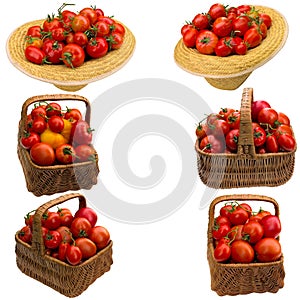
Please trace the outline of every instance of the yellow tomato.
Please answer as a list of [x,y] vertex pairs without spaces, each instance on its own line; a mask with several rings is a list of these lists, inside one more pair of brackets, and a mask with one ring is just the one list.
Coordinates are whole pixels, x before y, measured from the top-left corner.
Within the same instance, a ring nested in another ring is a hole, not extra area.
[[70,121],[63,118],[64,123],[64,127],[60,134],[67,140],[67,144],[70,140],[71,131],[72,127],[72,123]]
[[52,146],[53,149],[55,149],[60,146],[66,143],[67,143],[67,139],[61,134],[52,132],[48,127],[40,136],[41,142],[47,143]]

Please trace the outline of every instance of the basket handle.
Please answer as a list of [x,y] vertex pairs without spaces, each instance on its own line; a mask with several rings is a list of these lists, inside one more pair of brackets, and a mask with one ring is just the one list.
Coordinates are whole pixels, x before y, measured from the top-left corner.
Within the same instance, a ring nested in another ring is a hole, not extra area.
[[86,200],[84,196],[78,193],[71,193],[69,194],[63,195],[55,199],[49,201],[40,206],[36,211],[33,218],[32,246],[32,250],[36,252],[38,256],[43,256],[45,253],[45,248],[43,238],[42,228],[41,221],[43,214],[45,214],[50,208],[58,205],[74,198],[78,198],[79,202],[79,208],[86,207]]
[[240,111],[241,115],[240,124],[240,130],[238,144],[237,155],[243,158],[256,158],[256,154],[253,137],[252,129],[251,107],[253,100],[253,88],[244,88],[241,101],[241,106]]
[[88,123],[90,123],[91,113],[91,106],[89,100],[86,98],[78,95],[68,94],[53,94],[49,95],[44,95],[34,96],[29,98],[23,103],[21,113],[21,117],[20,124],[21,128],[25,128],[25,125],[27,117],[28,111],[28,107],[32,104],[40,102],[45,102],[66,101],[79,101],[84,102],[86,106],[85,119]]

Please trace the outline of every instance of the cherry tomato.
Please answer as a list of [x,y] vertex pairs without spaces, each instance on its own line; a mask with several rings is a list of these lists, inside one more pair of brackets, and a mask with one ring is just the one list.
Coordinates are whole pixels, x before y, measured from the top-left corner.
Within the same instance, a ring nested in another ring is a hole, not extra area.
[[192,21],[192,23],[197,29],[198,30],[207,29],[209,26],[209,20],[207,14],[200,13],[195,15]]
[[278,143],[280,150],[290,152],[295,150],[296,148],[296,143],[295,139],[292,135],[288,134],[281,134],[278,138]]
[[42,220],[42,225],[46,228],[50,230],[55,230],[59,227],[61,226],[61,222],[59,214],[56,212],[48,212],[44,214],[43,213]]
[[67,244],[66,256],[65,256],[67,261],[72,265],[77,265],[81,262],[82,258],[82,254],[80,248],[74,245]]
[[82,115],[79,109],[73,108],[67,108],[67,112],[65,113],[64,118],[67,120],[69,120],[73,122],[73,121],[77,121],[82,119]]
[[231,224],[236,225],[241,225],[245,224],[249,217],[248,214],[248,212],[241,207],[239,206],[230,214],[229,219],[231,223]]
[[40,137],[38,133],[32,131],[30,132],[25,132],[23,136],[21,137],[20,142],[20,143],[24,149],[29,149],[35,144],[40,142]]
[[95,255],[97,251],[97,249],[96,245],[91,239],[84,237],[79,237],[81,238],[77,238],[75,241],[76,246],[81,250],[82,256],[83,259],[87,259]]
[[100,20],[96,22],[94,26],[94,30],[96,30],[96,36],[101,37],[105,37],[109,35],[111,30],[110,27],[112,25],[110,25],[106,22],[104,20]]
[[50,16],[48,16],[48,17],[43,23],[43,31],[46,32],[50,32],[57,28],[63,27],[62,26],[62,24],[58,18],[54,18]]
[[97,215],[95,211],[92,208],[88,207],[83,207],[76,211],[75,216],[75,218],[78,217],[86,218],[90,223],[92,227],[94,227],[97,221]]
[[109,244],[110,240],[110,234],[108,230],[105,227],[101,226],[95,226],[90,230],[89,235],[88,237],[96,244],[97,248],[98,249],[102,249],[106,247]]
[[118,33],[122,35],[123,36],[124,36],[126,31],[124,26],[120,23],[116,22],[114,24],[110,26],[111,28],[111,33]]
[[42,49],[43,45],[43,40],[41,38],[33,37],[30,36],[26,38],[26,47],[30,46],[34,46],[40,49]]
[[41,143],[37,143],[31,147],[30,152],[30,156],[33,162],[41,166],[49,166],[54,164],[55,160],[55,154],[53,149],[50,145],[46,143],[40,142]]
[[54,41],[63,42],[65,40],[67,31],[62,27],[58,27],[60,28],[56,28],[51,31],[51,36]]
[[79,13],[79,14],[84,16],[89,19],[90,25],[91,25],[95,24],[98,18],[98,16],[96,12],[93,8],[89,7],[84,7],[86,8],[81,9]]
[[256,221],[260,222],[260,221],[263,217],[267,215],[271,215],[272,214],[268,211],[260,210],[258,213],[251,216],[250,215],[249,221]]
[[266,138],[265,146],[267,153],[278,153],[279,149],[279,147],[276,136],[274,135],[268,135]]
[[47,117],[51,118],[49,117],[53,116],[61,116],[62,114],[62,112],[60,104],[59,104],[55,102],[50,102],[52,103],[47,104],[46,109],[46,111]]
[[237,36],[243,37],[246,32],[250,27],[249,25],[249,21],[248,17],[244,16],[241,16],[232,21],[232,29]]
[[226,223],[220,224],[217,222],[216,221],[212,230],[212,235],[215,240],[218,240],[226,236],[229,232],[231,228],[229,223]]
[[259,147],[263,145],[266,141],[266,133],[264,129],[260,126],[256,126],[253,130],[253,138],[255,147]]
[[228,238],[232,241],[235,241],[242,240],[243,237],[242,234],[243,229],[244,225],[233,225],[228,234]]
[[63,23],[63,27],[66,31],[70,31],[71,30],[72,22],[73,19],[76,15],[76,13],[65,9],[60,14],[60,18],[62,25]]
[[[61,234],[62,238],[62,242],[65,243],[71,243],[72,239],[72,235],[68,226],[70,225],[62,225],[55,230],[57,231]],[[61,225],[64,221],[65,224],[70,224],[64,220],[66,220],[66,218],[63,219],[60,215],[61,221]],[[71,222],[69,222],[71,223],[73,218],[70,218]],[[66,214],[65,216],[67,216]]]
[[35,64],[41,65],[45,63],[47,60],[47,58],[45,52],[41,49],[35,46],[29,46],[25,48],[25,56],[27,60]]
[[227,147],[230,151],[235,152],[237,151],[239,135],[240,134],[239,129],[233,129],[231,130],[230,130],[228,134],[227,134],[225,138],[226,144]]
[[267,101],[263,100],[255,100],[257,101],[253,101],[251,105],[251,117],[253,122],[257,122],[258,121],[257,118],[259,111],[264,108],[271,108],[270,104]]
[[202,54],[213,54],[218,41],[218,37],[216,34],[209,30],[202,30],[198,35],[196,39],[196,47],[198,51]]
[[25,225],[27,226],[22,227],[20,231],[18,233],[18,238],[24,242],[30,244],[32,240],[32,233],[31,229],[29,225]]
[[232,21],[230,20],[226,17],[219,17],[214,21],[212,29],[215,34],[219,37],[229,37],[232,30]]
[[273,129],[276,125],[276,123],[275,123],[278,119],[278,114],[273,108],[269,108],[267,107],[260,110],[257,116],[257,119],[260,124],[260,125],[264,126],[267,124],[271,126]]
[[278,240],[273,238],[262,238],[254,247],[254,248],[258,262],[272,262],[277,260],[280,259],[282,253],[281,252],[281,246]]
[[243,227],[242,233],[243,239],[247,241],[251,244],[254,244],[258,242],[262,238],[264,234],[264,230],[262,225],[259,222],[255,221],[248,221]]
[[240,127],[240,120],[241,114],[240,116],[240,111],[235,111],[227,115],[227,119],[226,120],[230,126],[231,129],[239,129]]
[[120,48],[122,45],[124,41],[124,36],[123,38],[122,34],[121,34],[117,32],[113,32],[109,37],[108,39],[109,49],[115,50]]
[[231,248],[228,244],[224,243],[219,243],[214,250],[214,257],[216,261],[220,263],[220,262],[224,262],[228,261],[231,256]]
[[196,44],[196,40],[199,33],[199,32],[196,28],[192,27],[188,29],[187,29],[183,35],[183,42],[185,46],[190,48],[194,48]]
[[70,227],[74,217],[73,216],[70,210],[65,208],[59,208],[57,211],[60,217],[61,222],[61,226],[65,226]]
[[261,44],[262,40],[262,36],[257,28],[249,28],[244,35],[244,40],[248,48],[254,48]]
[[89,39],[85,32],[83,32],[79,31],[79,32],[74,33],[73,39],[73,43],[80,45],[78,46],[84,47],[88,44],[89,40]]
[[[278,126],[275,129],[271,130],[271,133],[278,139],[279,136],[285,134],[293,135],[293,131],[291,127],[288,125],[282,124]],[[276,122],[277,124],[277,121]]]
[[214,136],[219,137],[217,136],[221,137],[225,136],[230,130],[230,125],[225,120],[221,119],[217,119],[210,127],[211,128],[211,132]]
[[230,204],[227,204],[223,206],[220,209],[220,215],[225,217],[229,218],[230,214],[233,212],[235,207],[234,206]]
[[237,240],[239,241],[234,241],[231,245],[231,257],[233,262],[238,263],[251,263],[254,259],[254,250],[252,246],[247,242],[242,240]]
[[92,227],[91,224],[86,218],[82,217],[74,217],[74,218],[71,224],[70,230],[73,236],[73,237],[77,238],[78,237],[87,237]]
[[218,114],[223,120],[227,120],[227,116],[235,111],[235,109],[231,108],[230,108],[224,107],[226,108],[221,108]]
[[62,237],[60,233],[58,231],[54,230],[49,230],[51,231],[48,231],[44,238],[44,242],[45,246],[49,249],[54,249],[58,248],[60,244],[62,241]]
[[74,148],[69,144],[62,144],[55,149],[55,155],[58,162],[64,164],[70,164],[74,162],[76,158],[76,156]]
[[35,26],[30,26],[27,31],[26,36],[31,37],[42,38],[42,28],[38,25],[33,25]]
[[88,30],[90,28],[91,24],[89,18],[81,14],[76,14],[72,20],[71,26],[73,31],[76,33],[77,32],[84,32]]
[[91,39],[90,39],[86,47],[86,51],[89,56],[93,58],[98,58],[102,57],[106,55],[108,51],[108,44],[105,38],[101,37],[96,37]]
[[225,6],[219,3],[214,3],[209,9],[208,14],[212,20],[216,20],[219,17],[225,17],[226,15],[226,10]]
[[278,112],[278,122],[281,124],[290,126],[290,121],[289,117],[285,114],[281,112]]
[[207,124],[202,124],[200,122],[196,128],[195,133],[198,139],[199,138],[200,140],[206,136],[207,136],[208,132],[208,128]]
[[85,53],[82,47],[74,43],[70,43],[65,46],[62,51],[62,60],[67,67],[75,68],[80,66],[84,63],[85,59]]
[[58,250],[58,259],[64,262],[66,261],[66,254],[69,243],[65,242],[64,243],[64,239],[59,245]]
[[82,145],[78,145],[75,149],[76,156],[76,161],[81,162],[91,161],[95,161],[96,159],[96,151],[90,145],[84,144],[80,144]]
[[49,128],[52,132],[59,133],[64,129],[64,122],[62,117],[57,115],[52,115],[48,120],[48,124]]
[[270,16],[268,14],[264,13],[260,13],[259,16],[259,20],[263,22],[267,27],[268,29],[270,28],[272,24],[272,20]]
[[264,237],[268,237],[277,238],[279,235],[281,231],[281,224],[280,220],[277,216],[273,215],[266,215],[260,220],[260,224],[262,225],[264,233]]

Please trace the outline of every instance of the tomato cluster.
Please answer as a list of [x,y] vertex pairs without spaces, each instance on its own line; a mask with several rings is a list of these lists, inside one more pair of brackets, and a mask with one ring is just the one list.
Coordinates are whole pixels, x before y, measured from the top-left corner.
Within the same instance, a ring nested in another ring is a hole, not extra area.
[[41,65],[46,63],[55,65],[60,64],[64,64],[68,67],[75,68],[80,66],[87,60],[100,58],[106,55],[111,50],[119,49],[123,44],[125,32],[125,27],[120,23],[116,21],[111,17],[105,16],[102,9],[90,7],[82,8],[78,14],[64,8],[70,4],[63,4],[58,10],[58,15],[48,15],[41,26],[38,25],[28,28],[26,38],[26,44],[24,52],[27,60],[33,63]]
[[[72,265],[77,265],[88,259],[107,246],[110,241],[110,232],[104,227],[96,224],[98,219],[96,212],[92,209],[88,207],[78,208],[74,215],[69,208],[57,208],[57,211],[49,210],[43,214],[41,221],[43,240],[46,251],[46,254]],[[30,212],[25,217],[25,224],[17,233],[19,239],[26,243],[31,244],[32,242],[32,233],[34,212]]]
[[214,242],[214,257],[217,262],[247,263],[258,262],[272,262],[281,258],[281,246],[278,240],[279,235],[281,231],[281,223],[279,217],[261,208],[258,213],[254,213],[251,206],[245,202],[241,203],[236,202],[227,203],[220,208],[219,215],[214,220],[214,224],[212,230],[212,235]]
[[89,123],[82,119],[82,114],[80,110],[76,108],[67,108],[63,110],[60,104],[56,102],[46,103],[48,102],[39,102],[31,111],[27,116],[26,125],[23,135],[20,139],[21,146],[29,151],[32,161],[38,165],[43,166],[48,166],[58,164],[70,164],[76,162],[83,162],[96,159],[96,153],[92,145],[93,130],[90,127]]
[[201,54],[212,55],[223,57],[234,54],[241,55],[245,55],[249,49],[257,47],[266,37],[269,29],[272,24],[272,19],[268,14],[259,12],[254,6],[246,5],[241,5],[237,7],[229,7],[219,3],[214,3],[209,9],[207,13],[200,13],[195,15],[192,21],[182,26],[181,31],[183,42],[188,48],[196,48]]
[[[296,143],[293,131],[291,126],[289,117],[285,114],[281,112],[277,112],[266,100],[257,100],[252,102],[251,111],[253,140],[256,152],[258,154],[285,152],[289,152],[294,151],[296,147]],[[196,135],[199,140],[199,149],[207,153],[236,153],[237,151],[240,132],[240,126],[241,112],[232,108],[221,108],[218,113],[212,113],[204,120],[199,123],[195,131]]]

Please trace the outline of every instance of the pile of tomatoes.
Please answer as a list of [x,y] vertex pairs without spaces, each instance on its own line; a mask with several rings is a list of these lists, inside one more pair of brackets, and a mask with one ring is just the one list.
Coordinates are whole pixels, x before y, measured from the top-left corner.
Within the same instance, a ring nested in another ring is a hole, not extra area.
[[82,8],[78,14],[64,8],[70,4],[64,4],[58,10],[58,15],[48,15],[41,26],[38,25],[28,28],[26,36],[25,56],[28,61],[37,64],[65,64],[67,67],[74,68],[81,66],[87,60],[100,58],[106,55],[111,50],[119,49],[123,44],[125,32],[125,27],[120,23],[116,21],[111,17],[105,16],[102,9],[90,7]]
[[279,217],[261,208],[258,213],[254,213],[251,206],[245,202],[241,203],[235,202],[225,204],[220,208],[219,215],[214,220],[214,224],[212,230],[212,235],[214,242],[214,257],[217,262],[245,263],[260,262],[272,262],[280,259],[282,254],[280,242],[277,240],[281,231],[281,223]]
[[182,26],[181,31],[183,42],[188,48],[196,48],[201,54],[212,55],[223,57],[234,54],[241,55],[245,55],[249,49],[257,47],[265,39],[272,24],[272,19],[268,14],[259,12],[254,6],[246,5],[241,5],[237,7],[229,7],[219,3],[214,3],[209,9],[207,13],[199,13],[195,15],[192,21]]
[[26,127],[20,140],[20,145],[24,148],[29,151],[32,161],[38,165],[43,166],[48,166],[58,164],[70,164],[76,162],[84,162],[96,159],[96,152],[92,145],[93,131],[87,121],[83,120],[81,111],[76,108],[67,108],[63,110],[60,104],[56,102],[39,102],[31,111],[27,116]]
[[[43,214],[41,221],[43,240],[45,248],[46,254],[67,263],[71,265],[77,265],[92,257],[109,244],[110,240],[110,232],[104,227],[96,224],[98,219],[96,212],[92,209],[88,207],[78,208],[74,215],[69,208],[57,208],[57,210],[49,210]],[[25,224],[17,233],[18,238],[31,246],[32,240],[32,235],[34,212],[30,212],[25,217]]]
[[[253,140],[256,153],[259,154],[285,152],[290,152],[296,150],[296,142],[292,128],[290,124],[290,120],[288,116],[281,112],[277,112],[266,100],[257,100],[252,102],[251,111]],[[212,113],[206,117],[206,119],[200,122],[197,127],[195,132],[199,142],[199,149],[207,153],[236,153],[237,151],[240,132],[240,124],[241,112],[232,108],[223,108],[217,113]]]

